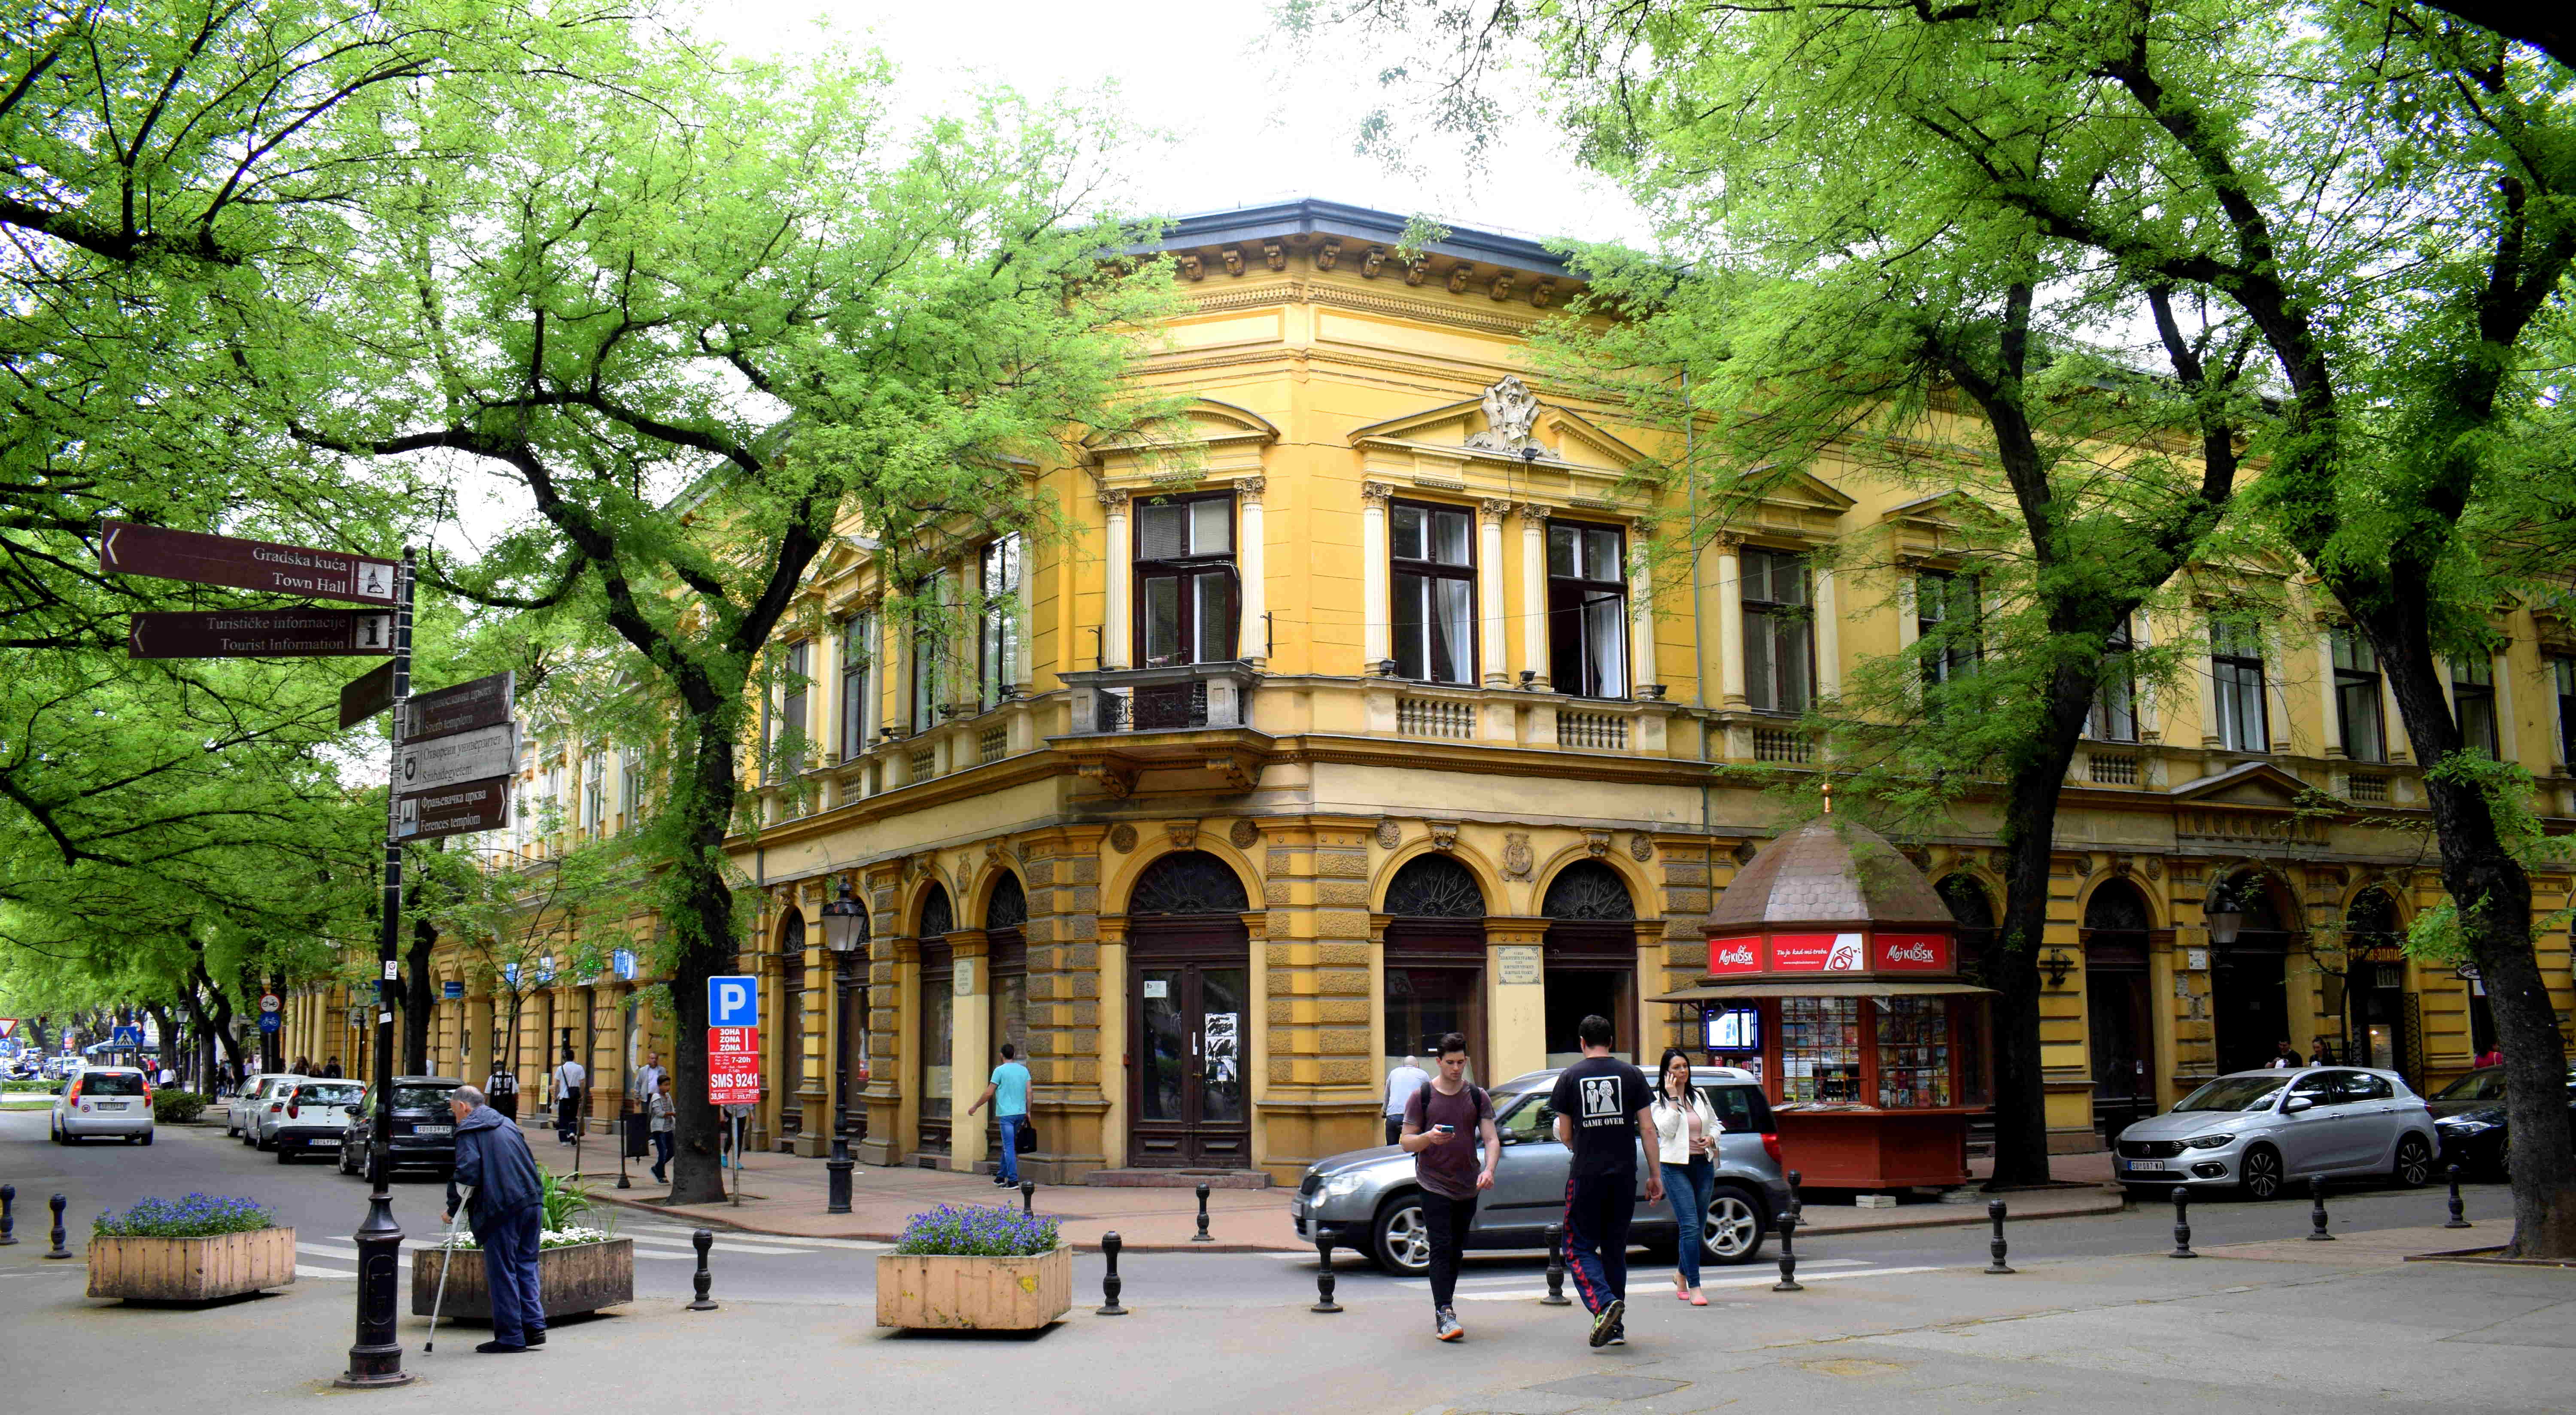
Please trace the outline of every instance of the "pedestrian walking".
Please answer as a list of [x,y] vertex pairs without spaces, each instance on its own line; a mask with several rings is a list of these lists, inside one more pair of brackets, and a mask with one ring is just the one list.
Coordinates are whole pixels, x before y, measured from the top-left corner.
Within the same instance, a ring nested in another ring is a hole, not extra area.
[[337,1056],[332,1056],[326,1063],[322,1075],[326,1078],[338,1079],[343,1078],[344,1074],[341,1061]]
[[1658,1141],[1658,1155],[1666,1196],[1677,1222],[1677,1298],[1696,1306],[1708,1305],[1700,1289],[1707,1213],[1714,1198],[1714,1156],[1722,1126],[1705,1093],[1692,1083],[1690,1058],[1683,1050],[1668,1047],[1663,1054],[1652,1110]]
[[660,1064],[657,1052],[647,1051],[644,1063],[634,1074],[631,1095],[640,1098],[639,1104],[649,1106],[650,1099],[659,1092],[661,1082],[668,1074]]
[[1412,1095],[1429,1080],[1428,1074],[1408,1055],[1387,1074],[1384,1110],[1386,1143],[1393,1146],[1399,1143],[1403,1118]]
[[543,1204],[539,1170],[519,1128],[486,1103],[486,1094],[471,1086],[459,1086],[448,1094],[455,1125],[456,1157],[447,1188],[445,1219],[452,1223],[458,1208],[460,1187],[470,1193],[465,1210],[484,1259],[494,1337],[475,1349],[485,1354],[518,1353],[545,1344],[546,1332],[539,1292],[538,1264]]
[[2473,1067],[2482,1068],[2502,1066],[2503,1060],[2499,1047],[2492,1042],[2473,1059]]
[[2284,1038],[2276,1044],[2276,1056],[2266,1063],[2266,1069],[2300,1069],[2306,1064],[2292,1041]]
[[550,1078],[556,1111],[556,1132],[559,1144],[569,1145],[575,1142],[575,1132],[580,1122],[582,1092],[587,1078],[586,1068],[576,1059],[574,1050],[568,1045],[563,1052],[561,1061],[553,1071]]
[[520,1086],[514,1072],[504,1063],[496,1060],[495,1068],[488,1078],[485,1089],[488,1096],[488,1103],[505,1118],[515,1122],[517,1118]]
[[668,1183],[667,1167],[672,1156],[676,1113],[676,1099],[670,1079],[666,1076],[659,1079],[654,1092],[648,1099],[648,1133],[654,1152],[654,1161],[651,1172],[656,1183]]
[[2307,1066],[2323,1066],[2329,1064],[2326,1042],[2321,1038],[2313,1041],[2307,1059]]
[[1408,1096],[1397,1143],[1415,1156],[1420,1202],[1429,1244],[1429,1279],[1437,1340],[1454,1343],[1464,1335],[1454,1308],[1454,1293],[1466,1235],[1472,1224],[1481,1192],[1492,1188],[1500,1146],[1494,1111],[1488,1093],[1466,1080],[1468,1039],[1453,1031],[1440,1039],[1436,1058],[1437,1072]]
[[1000,1161],[993,1181],[997,1187],[1014,1188],[1020,1183],[1017,1161],[1018,1132],[1026,1122],[1030,1075],[1025,1065],[1016,1059],[1016,1047],[1007,1042],[999,1048],[1000,1061],[993,1070],[983,1093],[967,1110],[970,1117],[987,1104],[992,1106],[1000,1136]]
[[[1610,1055],[1615,1034],[1609,1019],[1591,1014],[1580,1021],[1576,1036],[1584,1058],[1560,1073],[1551,1095],[1555,1137],[1572,1152],[1563,1230],[1567,1264],[1587,1310],[1594,1316],[1588,1343],[1594,1347],[1624,1343],[1626,1255],[1635,1206],[1637,1157],[1641,1143],[1650,1154],[1660,1150],[1651,1110],[1652,1091],[1639,1069]],[[1665,1193],[1659,1165],[1647,1172],[1645,1198],[1662,1203]]]

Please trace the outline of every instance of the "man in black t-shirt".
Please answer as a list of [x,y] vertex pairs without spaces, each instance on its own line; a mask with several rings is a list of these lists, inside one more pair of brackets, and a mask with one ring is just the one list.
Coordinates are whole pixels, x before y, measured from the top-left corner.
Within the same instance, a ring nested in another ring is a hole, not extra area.
[[[1641,1143],[1653,1154],[1659,1144],[1650,1113],[1653,1094],[1641,1071],[1609,1054],[1615,1033],[1608,1019],[1595,1015],[1583,1018],[1577,1032],[1584,1059],[1559,1074],[1551,1098],[1556,1138],[1572,1152],[1564,1228],[1567,1265],[1593,1321],[1589,1345],[1624,1344],[1626,1254],[1636,1198],[1637,1157]],[[1649,1203],[1663,1201],[1660,1168],[1650,1168],[1645,1183]]]

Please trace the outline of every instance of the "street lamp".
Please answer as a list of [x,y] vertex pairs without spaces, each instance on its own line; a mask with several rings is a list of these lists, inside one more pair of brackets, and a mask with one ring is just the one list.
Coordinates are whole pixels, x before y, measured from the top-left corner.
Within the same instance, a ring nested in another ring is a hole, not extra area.
[[2215,891],[2214,906],[2205,910],[2204,919],[2213,944],[2222,946],[2232,944],[2237,938],[2244,923],[2244,914],[2230,891]]
[[[847,1006],[836,1004],[835,1055],[840,1060],[840,1075],[836,1090],[831,1153],[827,1163],[827,1213],[837,1215],[851,1212],[851,1178],[853,1167],[847,1142],[849,1075],[846,1033],[848,1025]],[[835,956],[834,974],[836,986],[849,958],[867,939],[866,909],[855,897],[848,879],[842,879],[839,896],[821,908],[825,948]]]

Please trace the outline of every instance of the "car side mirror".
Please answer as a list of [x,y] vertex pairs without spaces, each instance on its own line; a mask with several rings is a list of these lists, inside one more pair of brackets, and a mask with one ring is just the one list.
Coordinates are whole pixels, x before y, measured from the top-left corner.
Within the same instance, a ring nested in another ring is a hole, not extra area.
[[2311,1110],[2316,1102],[2309,1096],[2291,1096],[2284,1101],[2283,1110],[2285,1114],[2295,1114]]

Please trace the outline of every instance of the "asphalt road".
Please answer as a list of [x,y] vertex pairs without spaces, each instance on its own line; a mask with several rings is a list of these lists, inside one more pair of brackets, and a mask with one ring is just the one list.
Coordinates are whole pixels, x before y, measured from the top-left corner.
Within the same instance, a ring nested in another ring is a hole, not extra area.
[[[63,1148],[47,1143],[44,1112],[0,1112],[0,1181],[17,1187],[16,1232],[22,1242],[45,1242],[47,1194],[66,1194],[73,1247],[79,1249],[96,1214],[148,1196],[178,1197],[192,1191],[257,1198],[297,1229],[302,1280],[349,1281],[356,1251],[347,1237],[365,1218],[367,1187],[323,1157],[283,1165],[210,1127],[163,1127],[150,1148],[102,1140]],[[718,1300],[872,1303],[874,1243],[719,1233],[710,1258]],[[1257,1306],[1312,1300],[1318,1265],[1313,1253],[1200,1254],[1126,1254],[1121,1263],[1127,1305]],[[1874,1272],[1985,1264],[1989,1234],[1983,1226],[1799,1239],[1801,1280],[1864,1281]],[[2171,1207],[2152,1203],[2130,1213],[2014,1223],[2007,1232],[2013,1256],[2031,1259],[2159,1253],[2172,1247]],[[607,1208],[615,1230],[636,1240],[638,1301],[687,1297],[695,1261],[684,1222]],[[2193,1204],[2194,1246],[2294,1237],[2310,1229],[2305,1198],[2258,1204],[2221,1198]],[[2331,1189],[2328,1200],[2336,1231],[2427,1225],[2445,1217],[2442,1190]],[[1543,1291],[1541,1254],[1471,1255],[1462,1278],[1462,1301],[1524,1300]],[[393,1188],[393,1212],[411,1244],[437,1238],[444,1187],[432,1177],[405,1177]],[[1346,1252],[1335,1262],[1342,1297],[1392,1297],[1422,1290],[1420,1281],[1388,1278]],[[2464,1245],[2502,1240],[2509,1219],[2503,1186],[2481,1184],[2463,1189],[2476,1229],[2461,1235]],[[1711,1284],[1767,1285],[1775,1277],[1776,1239],[1755,1264],[1703,1274]],[[1097,1254],[1084,1254],[1077,1265],[1077,1299],[1096,1305],[1102,1267]],[[1631,1292],[1648,1293],[1670,1277],[1639,1254]],[[567,1154],[540,1133],[535,1152],[550,1167],[568,1166]]]

